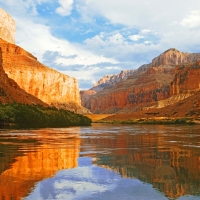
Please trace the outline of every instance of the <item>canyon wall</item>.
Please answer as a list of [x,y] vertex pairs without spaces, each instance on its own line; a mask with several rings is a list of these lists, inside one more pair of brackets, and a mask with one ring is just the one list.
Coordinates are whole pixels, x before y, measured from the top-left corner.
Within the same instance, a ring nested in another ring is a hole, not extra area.
[[[91,112],[96,113],[123,113],[139,111],[145,108],[145,107],[149,108],[158,104],[159,101],[167,99],[171,96],[170,91],[171,86],[170,85],[174,78],[176,71],[174,71],[176,64],[182,64],[186,62],[194,62],[200,59],[200,54],[182,53],[175,49],[169,49],[163,53],[151,61],[153,62],[147,65],[143,65],[125,80],[118,83],[112,86],[105,88],[101,91],[94,95],[90,96],[90,104],[87,104],[88,108],[91,108]],[[196,87],[198,81],[196,81],[194,87]]]
[[22,89],[40,99],[46,103],[50,105],[80,113],[85,112],[87,110],[81,107],[80,97],[77,79],[68,76],[60,73],[52,69],[45,66],[39,62],[37,60],[34,56],[20,47],[16,45],[12,44],[0,39],[0,46],[2,50],[3,67],[9,78],[13,79]]
[[197,63],[190,63],[182,65],[176,67],[175,72],[175,76],[170,86],[171,95],[174,95],[186,93],[193,93],[199,90],[200,90],[200,62],[195,62]]
[[176,66],[175,71],[175,75],[173,80],[170,85],[170,97],[164,100],[156,102],[158,104],[151,107],[147,108],[144,109],[157,108],[161,108],[174,104],[183,100],[195,94],[199,91],[200,91],[200,60],[199,62],[189,63]]
[[103,77],[95,84],[93,86],[90,90],[94,90],[94,91],[98,92],[102,90],[106,87],[114,85],[119,82],[123,82],[122,81],[127,79],[130,75],[135,73],[135,70],[123,70],[118,74],[110,75],[106,75]]
[[109,87],[114,85],[127,79],[128,77],[129,76],[135,73],[135,70],[122,70],[119,74],[111,75],[106,75],[100,79],[100,80],[96,82],[91,89],[87,90],[80,91],[81,101],[81,105],[86,108],[90,110],[91,109],[91,105],[90,98],[95,94],[98,92],[102,91],[105,87]]
[[15,21],[11,18],[11,16],[2,9],[0,7],[0,38],[1,38],[11,43],[15,43],[15,39],[16,29]]
[[14,80],[10,79],[3,69],[2,50],[0,47],[0,102],[3,103],[10,103],[15,102],[29,104],[37,104],[45,106],[47,106],[47,104],[46,104],[39,99],[32,95],[26,92],[22,89],[19,86]]

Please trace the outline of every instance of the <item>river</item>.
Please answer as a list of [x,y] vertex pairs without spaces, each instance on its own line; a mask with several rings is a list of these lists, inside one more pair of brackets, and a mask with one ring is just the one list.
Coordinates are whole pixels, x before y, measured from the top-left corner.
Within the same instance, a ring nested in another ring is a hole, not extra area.
[[94,124],[89,127],[54,128],[22,130],[0,130],[0,199],[5,200],[9,199],[16,200],[22,199],[29,200],[120,200],[164,200],[168,199],[189,200],[195,200],[200,199],[200,125],[116,125]]

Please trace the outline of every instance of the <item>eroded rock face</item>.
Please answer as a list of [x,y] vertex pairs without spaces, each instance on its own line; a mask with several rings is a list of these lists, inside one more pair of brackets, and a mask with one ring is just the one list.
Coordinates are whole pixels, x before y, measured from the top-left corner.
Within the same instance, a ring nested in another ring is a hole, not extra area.
[[77,79],[67,76],[45,66],[39,62],[37,60],[35,57],[20,47],[16,45],[6,42],[0,38],[0,46],[2,50],[3,67],[8,76],[12,79],[15,80],[18,85],[28,93],[29,93],[40,99],[49,105],[53,105],[59,108],[64,108],[72,111],[82,113],[81,108],[82,110],[79,91]]
[[106,75],[103,77],[95,84],[93,86],[90,90],[94,90],[94,91],[98,92],[102,90],[106,87],[114,85],[117,83],[127,79],[131,74],[134,74],[135,70],[123,70],[118,74],[110,75]]
[[29,104],[33,104],[47,106],[47,104],[46,104],[39,99],[32,95],[26,92],[22,89],[19,86],[14,80],[10,79],[3,69],[2,51],[0,47],[0,102],[3,103],[10,103],[15,102]]
[[199,62],[186,64],[182,65],[176,67],[175,72],[175,76],[170,86],[171,95],[183,94],[188,93],[193,93],[200,90],[200,60]]
[[91,103],[90,98],[95,94],[98,92],[102,91],[105,87],[109,87],[114,85],[127,79],[128,77],[129,76],[135,73],[135,70],[122,70],[119,74],[111,75],[107,75],[101,78],[97,83],[93,85],[93,87],[89,90],[80,91],[81,99],[81,105],[86,108],[90,110],[91,108]]
[[0,38],[1,38],[11,43],[15,43],[15,39],[16,29],[15,21],[11,18],[11,16],[2,9],[0,7]]
[[152,67],[148,68],[145,72],[139,74],[135,74],[135,77],[133,76],[125,81],[118,84],[114,87],[103,90],[95,95],[91,99],[91,111],[97,113],[106,112],[104,113],[123,112],[136,111],[145,105],[154,103],[156,101],[162,100],[167,98],[170,96],[169,87],[170,82],[173,80],[174,72],[174,67],[168,66],[162,66],[158,67]]
[[[175,49],[169,49],[163,53],[159,56],[152,60],[152,63],[148,65],[143,65],[124,81],[118,83],[113,86],[106,88],[94,95],[90,98],[91,106],[91,112],[96,113],[122,113],[133,112],[141,110],[145,107],[151,107],[157,105],[157,102],[167,99],[171,96],[170,92],[170,88],[174,88],[172,93],[175,94],[178,90],[187,90],[188,88],[196,90],[198,87],[199,81],[190,81],[191,83],[183,78],[185,83],[180,87],[181,83],[176,81],[170,86],[170,84],[173,80],[175,75],[174,70],[177,64],[182,64],[186,62],[193,62],[200,59],[200,54],[196,54],[182,53]],[[190,79],[195,79],[197,76],[197,71],[191,72]],[[161,107],[168,104],[168,102],[161,102],[164,104]],[[178,81],[180,76],[181,75],[176,75]],[[184,97],[180,97],[181,101]],[[183,72],[182,77],[185,72]],[[188,85],[186,89],[186,85]]]
[[152,66],[169,65],[179,65],[185,63],[196,62],[200,60],[200,54],[198,53],[191,53],[181,52],[175,49],[176,48],[171,48],[161,54],[157,57],[152,60]]

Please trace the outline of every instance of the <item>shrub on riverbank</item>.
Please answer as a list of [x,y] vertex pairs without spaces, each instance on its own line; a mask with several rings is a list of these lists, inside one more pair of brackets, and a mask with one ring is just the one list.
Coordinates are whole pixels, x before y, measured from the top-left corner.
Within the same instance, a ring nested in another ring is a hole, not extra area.
[[58,127],[77,126],[91,125],[91,120],[87,117],[68,111],[51,107],[47,107],[47,108],[37,105],[32,105],[13,103],[11,104],[0,104],[0,127],[10,126],[19,127],[41,128],[46,127]]

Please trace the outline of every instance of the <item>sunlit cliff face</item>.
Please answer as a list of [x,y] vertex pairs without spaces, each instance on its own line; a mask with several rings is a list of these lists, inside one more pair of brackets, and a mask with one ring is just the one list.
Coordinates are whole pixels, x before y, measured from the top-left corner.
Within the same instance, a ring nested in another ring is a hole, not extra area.
[[[1,197],[5,200],[13,198],[17,200],[23,197],[27,196],[36,183],[40,181],[55,175],[57,171],[64,169],[68,169],[72,168],[77,167],[77,160],[79,152],[80,140],[78,137],[73,137],[75,138],[66,139],[65,144],[58,146],[59,140],[55,138],[55,145],[46,144],[42,144],[41,145],[37,143],[33,144],[30,143],[30,148],[28,153],[23,153],[23,155],[14,158],[14,163],[6,170],[1,173],[0,178],[0,191]],[[45,138],[44,132],[41,136],[39,133],[40,141],[41,144],[44,139],[46,141],[51,138]],[[5,156],[4,159],[4,163],[1,159],[1,165],[8,165],[7,160],[8,162],[9,158]],[[16,150],[15,155],[19,154]],[[23,152],[23,145],[21,148]],[[2,169],[5,166],[1,166]]]
[[74,78],[60,73],[50,68],[45,66],[39,62],[37,60],[34,56],[20,47],[16,45],[8,43],[0,38],[0,46],[2,50],[2,59],[4,71],[8,74],[9,78],[13,79],[19,86],[27,92],[35,96],[43,101],[48,104],[54,104],[58,103],[63,104],[72,102],[80,106],[80,98],[78,86],[78,81]]
[[2,9],[0,7],[0,38],[1,38],[11,43],[15,43],[15,39],[16,29],[15,21],[11,18],[11,16]]

